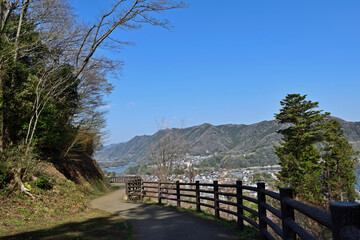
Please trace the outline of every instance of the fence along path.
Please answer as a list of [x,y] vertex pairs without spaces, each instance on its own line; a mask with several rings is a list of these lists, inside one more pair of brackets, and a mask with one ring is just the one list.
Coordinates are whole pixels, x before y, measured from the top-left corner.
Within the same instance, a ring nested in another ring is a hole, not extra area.
[[[134,230],[133,240],[185,240],[197,240],[201,239],[212,240],[235,240],[239,238],[234,233],[214,222],[208,219],[200,218],[191,214],[170,208],[166,208],[152,204],[145,204],[133,201],[128,201],[124,200],[125,194],[125,184],[120,183],[112,185],[119,186],[119,189],[107,195],[95,199],[90,202],[90,206],[116,214],[119,214],[130,222]],[[117,235],[112,237],[116,239]]]
[[[279,237],[283,239],[296,239],[297,236],[302,239],[317,239],[298,224],[295,220],[295,210],[324,226],[331,230],[333,239],[338,240],[343,239],[356,240],[360,239],[360,204],[352,202],[335,202],[330,204],[330,213],[318,209],[300,202],[293,199],[292,188],[281,188],[279,193],[273,192],[265,189],[265,183],[259,182],[256,187],[243,185],[241,181],[237,181],[236,184],[219,184],[216,180],[212,183],[190,183],[152,182],[148,182],[137,179],[126,182],[127,193],[130,199],[137,197],[143,200],[145,197],[156,198],[160,204],[164,198],[176,203],[177,207],[181,207],[181,203],[192,204],[196,206],[196,211],[201,212],[201,206],[213,209],[216,218],[220,218],[220,212],[227,213],[236,217],[238,229],[243,230],[245,221],[259,230],[260,239],[275,239]],[[244,205],[244,200],[251,202],[257,205],[257,211],[250,208]],[[267,203],[266,198],[270,198],[278,202],[279,209]],[[257,199],[244,195],[244,190],[250,191],[257,194]],[[271,220],[268,213],[270,213],[278,218],[281,222],[280,226]],[[257,217],[257,221],[252,220],[243,213],[246,211]],[[235,200],[231,201],[224,200],[224,197],[229,197]],[[232,210],[223,206],[233,206],[236,210]],[[213,204],[205,203],[204,200],[212,202]]]
[[111,177],[107,178],[109,182],[114,183],[129,182],[133,182],[137,180],[141,180],[141,177],[140,176],[132,175],[125,175],[123,176],[115,177]]

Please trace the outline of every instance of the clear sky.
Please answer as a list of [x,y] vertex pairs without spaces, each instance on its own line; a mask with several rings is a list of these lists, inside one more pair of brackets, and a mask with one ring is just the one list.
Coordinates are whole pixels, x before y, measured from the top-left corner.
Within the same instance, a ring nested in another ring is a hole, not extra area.
[[[274,119],[274,114],[280,110],[280,101],[289,93],[307,94],[309,100],[318,101],[320,108],[347,121],[360,121],[360,1],[356,0],[304,0],[300,1],[278,0],[185,0],[189,8],[173,10],[161,15],[169,20],[174,27],[171,31],[147,25],[141,29],[116,33],[116,37],[124,41],[133,41],[136,46],[126,46],[119,54],[112,56],[124,61],[124,66],[119,79],[110,79],[116,88],[110,97],[107,116],[109,135],[106,143],[115,143],[127,141],[137,135],[152,134],[157,130],[157,122],[164,118],[172,127],[179,127],[183,121],[186,127],[207,123],[216,125],[225,124],[248,124]],[[76,13],[89,21],[94,20],[100,11],[113,1],[107,0],[72,0]]]

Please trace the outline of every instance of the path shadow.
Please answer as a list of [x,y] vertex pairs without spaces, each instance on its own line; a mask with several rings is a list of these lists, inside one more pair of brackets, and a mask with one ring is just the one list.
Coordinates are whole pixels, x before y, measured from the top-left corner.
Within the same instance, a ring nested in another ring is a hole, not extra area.
[[167,240],[169,239],[174,240],[187,239],[185,240],[200,239],[214,240],[221,239],[240,239],[235,234],[221,226],[210,220],[201,218],[197,216],[174,209],[152,204],[139,204],[138,206],[122,210],[117,211],[117,213],[129,219],[135,230],[134,239],[137,240],[157,240],[162,239]]
[[123,221],[119,221],[118,214],[113,214],[107,217],[100,217],[81,222],[72,222],[56,226],[52,228],[34,231],[27,232],[10,236],[0,237],[1,240],[8,240],[12,239],[16,240],[35,239],[56,240],[69,239],[102,239],[106,240],[119,239],[127,239],[131,233],[131,226]]

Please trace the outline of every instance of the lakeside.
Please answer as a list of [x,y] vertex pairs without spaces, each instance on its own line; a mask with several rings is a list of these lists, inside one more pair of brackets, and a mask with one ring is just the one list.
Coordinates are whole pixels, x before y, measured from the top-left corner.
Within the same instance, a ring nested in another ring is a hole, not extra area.
[[106,168],[102,168],[103,171],[112,172],[118,173],[122,173],[127,169],[132,166],[134,166],[138,164],[134,162],[130,162],[130,163],[124,166],[112,167]]

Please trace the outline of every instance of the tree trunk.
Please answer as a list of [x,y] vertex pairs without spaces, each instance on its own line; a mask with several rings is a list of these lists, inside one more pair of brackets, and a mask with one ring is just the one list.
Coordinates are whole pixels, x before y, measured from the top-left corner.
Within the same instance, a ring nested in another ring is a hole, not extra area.
[[3,103],[4,105],[3,96],[3,87],[2,70],[2,66],[0,62],[0,152],[3,152],[4,146],[4,114]]
[[14,187],[16,187],[17,184],[20,188],[21,192],[23,192],[25,194],[29,196],[33,199],[35,199],[35,197],[31,194],[29,189],[25,186],[21,178],[21,169],[13,169],[15,185]]
[[[20,36],[23,23],[23,20],[28,8],[30,0],[25,0],[22,7],[20,16],[19,17],[19,21],[18,25],[17,30],[15,41],[15,48],[14,61],[16,61],[18,57],[19,47]],[[12,79],[12,87],[14,83],[14,82]]]

